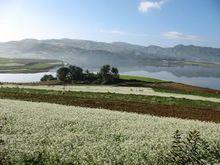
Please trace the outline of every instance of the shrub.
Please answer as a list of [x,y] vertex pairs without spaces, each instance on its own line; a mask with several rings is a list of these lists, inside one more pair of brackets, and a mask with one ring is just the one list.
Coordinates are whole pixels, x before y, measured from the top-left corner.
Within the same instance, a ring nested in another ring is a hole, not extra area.
[[171,148],[170,152],[166,157],[166,162],[173,164],[207,164],[220,163],[220,146],[218,142],[217,145],[213,145],[209,144],[206,140],[200,137],[200,133],[197,131],[190,131],[186,138],[183,138],[182,134],[177,130],[175,133],[173,142]]

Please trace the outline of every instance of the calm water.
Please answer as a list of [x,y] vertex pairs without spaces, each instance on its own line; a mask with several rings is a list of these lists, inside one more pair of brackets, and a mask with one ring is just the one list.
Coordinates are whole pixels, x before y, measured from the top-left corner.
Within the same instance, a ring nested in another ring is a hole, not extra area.
[[139,71],[133,71],[125,72],[122,74],[131,75],[144,76],[149,77],[156,78],[164,80],[178,82],[186,84],[193,85],[197,86],[210,88],[215,89],[220,89],[220,78],[208,77],[187,77],[181,76],[183,77],[178,77],[169,72],[165,71],[157,72],[150,72],[141,70]]
[[[211,88],[216,89],[220,89],[220,68],[212,68],[196,67],[192,66],[182,67],[152,67],[146,66],[148,67],[136,68],[121,68],[119,69],[121,74],[143,76],[161,79],[171,81],[183,83],[198,86]],[[49,72],[48,72],[29,74],[0,74],[0,82],[16,82],[20,83],[25,82],[38,82],[44,74],[51,74],[55,76],[56,74],[54,70],[53,70]]]
[[123,72],[123,74],[141,76],[156,78],[164,80],[177,82],[192,85],[203,87],[205,87],[215,89],[220,89],[220,68],[211,68],[195,66],[191,66],[171,67],[164,67],[144,66],[146,67],[138,68],[132,68],[132,70],[122,68]]
[[55,72],[43,72],[41,73],[32,73],[28,74],[30,73],[26,74],[28,73],[21,74],[23,73],[19,74],[21,73],[17,74],[0,74],[0,82],[15,82],[19,83],[30,82],[39,82],[40,80],[43,76],[43,75],[47,74],[51,74],[55,76],[56,75]]

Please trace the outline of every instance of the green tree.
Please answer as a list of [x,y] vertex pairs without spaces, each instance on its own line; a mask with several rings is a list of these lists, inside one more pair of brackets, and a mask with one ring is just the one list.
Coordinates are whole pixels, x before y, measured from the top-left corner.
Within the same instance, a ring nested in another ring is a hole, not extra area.
[[69,68],[65,67],[62,67],[58,69],[57,72],[57,79],[63,82],[67,82],[71,80],[71,73]]
[[83,69],[81,68],[76,66],[70,65],[69,68],[71,75],[71,80],[76,81],[84,80],[82,79],[84,78]]
[[117,68],[113,67],[112,66],[111,72],[113,75],[114,79],[119,79],[119,72]]
[[95,82],[97,79],[97,75],[93,73],[89,72],[89,70],[86,70],[84,76],[85,80],[88,82]]
[[48,75],[44,75],[41,79],[41,81],[46,82],[44,81],[49,81],[57,79],[52,75],[50,74]]
[[111,69],[110,65],[105,65],[103,66],[102,66],[99,73],[98,74],[100,79],[103,84],[116,82],[117,80],[118,78],[119,80],[119,72],[117,68],[113,67]]
[[110,70],[111,70],[111,69],[110,65],[103,65],[100,70],[99,75],[100,79],[103,84],[109,83],[110,82],[112,78]]

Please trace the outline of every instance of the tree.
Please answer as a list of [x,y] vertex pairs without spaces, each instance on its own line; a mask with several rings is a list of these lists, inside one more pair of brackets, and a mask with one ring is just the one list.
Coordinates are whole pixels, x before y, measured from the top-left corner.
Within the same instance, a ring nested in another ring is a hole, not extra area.
[[41,79],[40,81],[44,81],[42,82],[54,80],[56,79],[53,75],[49,74],[50,75],[44,75]]
[[73,80],[78,81],[83,80],[84,75],[83,74],[83,69],[79,67],[71,65],[69,67],[71,75],[71,80]]
[[98,72],[101,82],[104,84],[108,83],[112,83],[115,82],[118,78],[119,80],[119,72],[117,68],[113,67],[111,69],[110,65],[106,65],[102,66],[99,73]]
[[117,68],[113,67],[112,66],[111,72],[113,75],[114,79],[119,79],[119,72]]
[[103,65],[101,68],[99,74],[98,72],[101,82],[104,84],[109,83],[111,80],[111,75],[110,71],[111,69],[110,65]]
[[97,74],[95,74],[88,71],[90,70],[86,70],[84,76],[85,80],[88,82],[93,82],[97,81]]
[[63,82],[67,82],[71,80],[71,73],[69,68],[65,67],[62,67],[58,69],[57,72],[57,79]]

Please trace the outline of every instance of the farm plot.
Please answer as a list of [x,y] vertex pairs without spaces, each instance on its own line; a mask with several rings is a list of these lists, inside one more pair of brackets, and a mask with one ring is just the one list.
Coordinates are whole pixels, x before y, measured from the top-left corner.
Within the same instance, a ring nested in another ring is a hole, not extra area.
[[158,164],[162,157],[167,154],[170,149],[173,135],[176,130],[186,133],[191,130],[196,130],[200,131],[202,137],[212,144],[220,143],[220,124],[210,123],[169,118],[162,118],[146,115],[142,115],[118,112],[114,112],[102,109],[96,109],[75,107],[44,103],[35,103],[23,101],[0,100],[1,138],[1,153],[4,157],[5,161],[9,160],[14,164],[19,164],[31,162],[41,163],[42,161],[46,164],[66,164],[70,163],[77,164],[149,164]]
[[109,93],[128,94],[139,95],[150,96],[169,97],[179,98],[183,98],[191,100],[199,100],[204,101],[219,102],[220,104],[220,99],[218,98],[206,97],[193,95],[183,94],[167,93],[154,91],[152,88],[140,87],[127,87],[107,86],[95,86],[89,85],[91,86],[81,85],[63,86],[59,85],[53,86],[36,86],[18,85],[0,85],[3,87],[16,87],[23,88],[36,89],[55,90],[75,91],[87,92],[102,93]]
[[43,102],[84,107],[95,108],[100,108],[119,111],[134,112],[144,114],[148,114],[157,116],[182,118],[183,119],[191,119],[205,121],[210,121],[220,123],[220,103],[210,102],[209,101],[191,100],[185,99],[153,96],[135,95],[108,93],[82,92],[71,91],[55,90],[34,89],[22,88],[6,88],[2,87],[0,90],[0,99],[7,99],[27,101],[36,102]]

